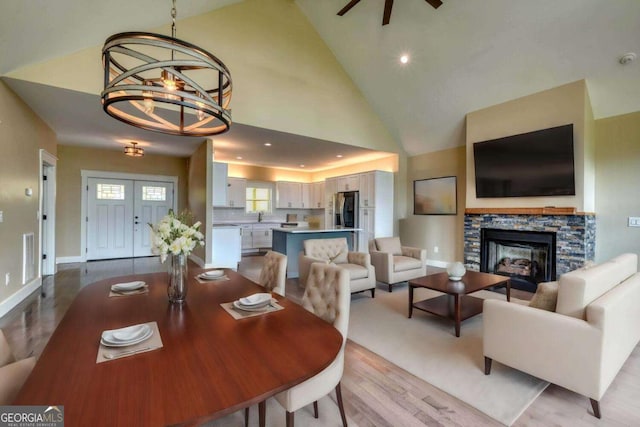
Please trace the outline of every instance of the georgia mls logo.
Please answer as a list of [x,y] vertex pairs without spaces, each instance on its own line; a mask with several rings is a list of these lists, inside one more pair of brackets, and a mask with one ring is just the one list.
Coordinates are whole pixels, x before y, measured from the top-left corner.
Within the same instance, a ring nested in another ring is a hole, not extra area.
[[0,427],[64,427],[64,406],[19,406],[0,406]]

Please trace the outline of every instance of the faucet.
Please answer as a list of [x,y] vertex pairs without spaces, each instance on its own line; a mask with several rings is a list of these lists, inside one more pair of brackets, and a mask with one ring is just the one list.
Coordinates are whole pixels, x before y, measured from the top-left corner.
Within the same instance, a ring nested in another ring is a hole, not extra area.
[[262,222],[263,218],[263,212],[258,212],[258,222]]

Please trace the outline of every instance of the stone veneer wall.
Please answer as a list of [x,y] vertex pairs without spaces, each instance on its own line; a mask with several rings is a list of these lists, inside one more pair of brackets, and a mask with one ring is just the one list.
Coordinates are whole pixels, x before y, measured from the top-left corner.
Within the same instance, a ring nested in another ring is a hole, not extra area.
[[469,270],[480,271],[480,229],[487,228],[510,230],[535,231],[556,232],[556,271],[557,277],[564,273],[580,268],[585,262],[595,260],[595,215],[588,213],[576,215],[545,215],[501,214],[465,214],[464,227],[464,262]]

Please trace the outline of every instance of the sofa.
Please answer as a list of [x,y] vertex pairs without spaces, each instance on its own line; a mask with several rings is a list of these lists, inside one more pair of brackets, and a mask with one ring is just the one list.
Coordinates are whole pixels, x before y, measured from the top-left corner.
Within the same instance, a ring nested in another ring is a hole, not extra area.
[[500,300],[485,300],[483,308],[483,350],[485,358],[485,374],[490,374],[491,364],[494,360],[590,398],[594,416],[601,418],[599,402],[623,365],[640,340],[640,277],[637,254],[623,254],[604,263],[586,267],[561,275],[557,283],[557,299],[548,297],[555,284],[550,282],[538,288],[548,295],[531,300],[545,301],[544,306],[521,305]]
[[304,251],[299,254],[299,282],[301,286],[305,286],[310,270],[311,264],[318,262],[328,264],[334,264],[349,271],[351,293],[359,292],[370,290],[372,297],[375,297],[376,278],[374,266],[371,263],[371,258],[368,253],[360,252],[349,252],[347,238],[331,238],[327,239],[310,239],[303,241],[303,247]]
[[376,280],[388,284],[388,291],[392,292],[392,285],[427,275],[426,274],[426,250],[402,245],[399,237],[386,237],[373,239],[369,245],[369,252],[371,256],[371,263],[375,266]]

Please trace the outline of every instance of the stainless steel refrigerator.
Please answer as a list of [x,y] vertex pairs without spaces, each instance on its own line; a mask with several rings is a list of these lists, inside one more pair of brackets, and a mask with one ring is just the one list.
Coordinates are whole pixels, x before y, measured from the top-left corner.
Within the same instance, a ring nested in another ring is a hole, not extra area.
[[359,191],[350,191],[348,192],[337,192],[335,200],[335,225],[338,227],[358,228]]

